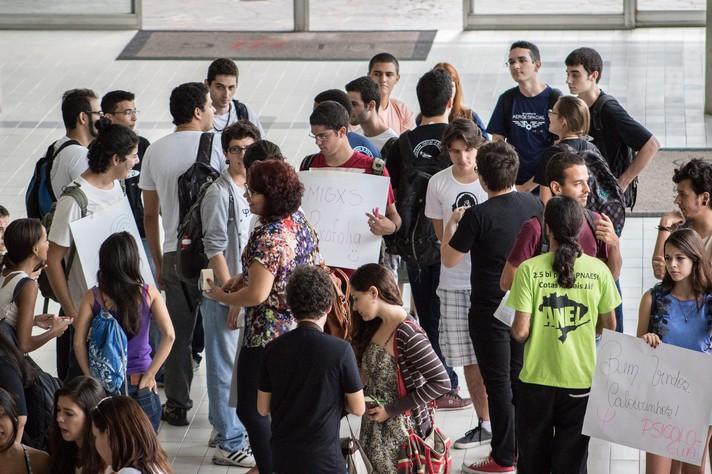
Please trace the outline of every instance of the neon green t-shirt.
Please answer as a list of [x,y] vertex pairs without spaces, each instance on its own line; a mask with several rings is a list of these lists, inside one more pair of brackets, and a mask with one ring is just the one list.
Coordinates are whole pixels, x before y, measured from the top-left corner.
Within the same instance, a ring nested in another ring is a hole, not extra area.
[[574,266],[576,281],[573,288],[565,289],[558,284],[557,275],[552,268],[554,254],[550,252],[527,260],[517,270],[507,305],[518,311],[531,314],[529,336],[525,344],[523,366],[519,379],[526,383],[565,388],[587,388],[591,386],[596,359],[595,332],[599,314],[611,312],[620,304],[621,299],[610,271],[600,259],[584,255],[578,258]]

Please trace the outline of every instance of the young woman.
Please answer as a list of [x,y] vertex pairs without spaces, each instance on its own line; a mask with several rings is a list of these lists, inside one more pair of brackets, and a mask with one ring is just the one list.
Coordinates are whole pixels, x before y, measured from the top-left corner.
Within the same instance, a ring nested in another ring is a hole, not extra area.
[[[167,358],[175,338],[174,331],[164,300],[156,288],[144,283],[140,270],[140,259],[136,242],[129,232],[119,232],[108,237],[101,246],[99,252],[99,270],[97,274],[98,286],[87,291],[82,299],[78,316],[74,324],[74,349],[77,360],[84,375],[91,376],[87,351],[87,338],[93,317],[97,316],[102,308],[107,309],[117,320],[126,334],[128,340],[127,353],[127,374],[128,394],[136,399],[149,417],[156,432],[160,423],[161,408],[155,377],[158,370]],[[153,358],[150,357],[149,330],[152,318],[157,325],[161,335],[160,344]]]
[[[36,219],[18,219],[9,224],[3,235],[7,251],[2,260],[2,275],[0,279],[0,319],[15,330],[8,333],[23,353],[32,352],[65,332],[71,323],[72,319],[48,315],[42,315],[35,317],[34,312],[38,289],[37,281],[32,278],[33,273],[44,265],[47,258],[48,246],[47,234],[43,225]],[[40,334],[32,335],[33,326],[40,326],[48,330]]]
[[473,121],[480,130],[485,140],[489,141],[490,137],[486,130],[486,126],[478,114],[464,105],[464,95],[459,74],[457,70],[452,64],[445,62],[441,62],[435,65],[433,69],[441,69],[446,71],[451,76],[454,86],[453,106],[450,115],[449,120],[452,124],[453,119],[462,118]]
[[12,473],[45,474],[49,472],[50,459],[47,453],[22,445],[19,440],[18,431],[20,429],[13,396],[0,387],[0,464],[2,472]]
[[[359,437],[371,463],[378,467],[379,473],[395,473],[397,460],[400,448],[407,438],[405,427],[411,424],[421,437],[427,437],[433,428],[433,418],[429,403],[450,391],[450,381],[444,367],[432,348],[424,332],[404,309],[396,281],[389,270],[377,264],[368,264],[359,268],[351,277],[351,294],[353,298],[353,314],[354,332],[352,342],[366,387],[365,394],[378,402],[372,403],[363,418]],[[398,371],[402,374],[408,395],[400,398],[397,387]],[[404,412],[409,410],[411,419],[407,420]]]
[[50,452],[52,463],[51,474],[90,474],[103,473],[106,467],[95,450],[91,432],[91,411],[106,395],[105,391],[95,379],[88,377],[80,376],[70,381],[57,391],[55,395],[55,417],[50,429]]
[[166,454],[151,427],[151,423],[136,401],[131,398],[123,396],[103,398],[92,411],[92,432],[94,437],[96,450],[105,464],[118,474],[172,474],[172,470]]
[[551,472],[580,473],[586,471],[589,438],[581,434],[586,407],[596,361],[596,335],[604,328],[615,329],[614,308],[620,304],[620,297],[609,269],[601,260],[582,253],[577,237],[584,219],[582,206],[574,199],[558,196],[549,200],[545,209],[544,220],[550,251],[525,261],[518,267],[508,301],[509,306],[516,310],[512,331],[513,338],[524,345],[524,359],[515,396],[517,409],[516,433],[519,450],[518,472],[523,474]]
[[[640,305],[637,335],[655,349],[661,342],[708,354],[712,353],[712,271],[701,238],[693,229],[680,229],[670,234],[664,245],[665,272],[663,280],[643,295]],[[651,453],[646,453],[646,474],[667,474],[671,472],[682,472],[683,474],[704,473],[704,462],[702,467],[679,462]],[[706,451],[710,440],[710,434],[707,435]]]

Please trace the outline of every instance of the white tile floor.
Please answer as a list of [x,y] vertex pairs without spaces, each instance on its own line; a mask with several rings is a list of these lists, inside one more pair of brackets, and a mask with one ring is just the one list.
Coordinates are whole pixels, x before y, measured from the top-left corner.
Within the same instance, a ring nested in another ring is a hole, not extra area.
[[[461,69],[467,101],[487,119],[498,94],[512,83],[503,64],[508,42],[525,37],[541,45],[544,56],[543,79],[563,89],[563,59],[570,50],[583,44],[596,46],[607,60],[602,87],[620,98],[634,116],[650,127],[667,147],[703,147],[712,144],[712,120],[702,114],[704,32],[701,28],[602,32],[480,32],[440,31],[427,61],[403,62],[397,94],[415,107],[414,86],[419,76],[437,61],[448,60]],[[134,34],[128,31],[90,32],[42,32],[0,31],[0,201],[15,216],[23,215],[23,195],[35,161],[50,142],[63,134],[58,100],[64,90],[75,87],[93,87],[99,94],[120,87],[137,93],[141,133],[152,141],[171,131],[167,102],[171,88],[184,81],[203,80],[208,61],[114,61],[117,55]],[[294,163],[315,148],[307,136],[307,120],[314,94],[324,89],[341,86],[366,71],[366,62],[311,62],[241,61],[240,97],[258,110],[268,131],[266,137],[278,143]],[[215,472],[244,472],[210,464],[212,452],[207,446],[209,431],[204,371],[200,369],[195,378],[191,394],[195,404],[189,428],[162,427],[160,437],[178,473]],[[623,238],[624,267],[622,277],[626,333],[635,332],[637,306],[642,291],[652,285],[649,263],[655,235],[656,219],[628,219]],[[644,472],[639,451],[594,440],[591,444],[590,471],[595,474]],[[438,413],[438,422],[452,438],[460,437],[475,421],[472,411]],[[487,447],[455,452],[455,467],[487,452]],[[43,367],[55,367],[51,345],[35,354]]]

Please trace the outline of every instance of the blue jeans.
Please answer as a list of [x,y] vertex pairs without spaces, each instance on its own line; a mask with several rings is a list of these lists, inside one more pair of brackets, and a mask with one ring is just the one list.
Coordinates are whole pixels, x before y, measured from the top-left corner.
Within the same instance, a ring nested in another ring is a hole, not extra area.
[[128,384],[128,395],[136,401],[141,407],[148,417],[155,431],[157,432],[160,424],[161,412],[161,403],[159,395],[147,388],[139,389],[137,385]]
[[245,428],[238,418],[235,410],[229,406],[230,387],[238,343],[239,331],[227,329],[226,322],[229,308],[205,296],[201,303],[201,309],[205,339],[205,356],[209,410],[209,421],[216,431],[218,444],[221,448],[229,452],[234,452],[244,447],[246,432]]

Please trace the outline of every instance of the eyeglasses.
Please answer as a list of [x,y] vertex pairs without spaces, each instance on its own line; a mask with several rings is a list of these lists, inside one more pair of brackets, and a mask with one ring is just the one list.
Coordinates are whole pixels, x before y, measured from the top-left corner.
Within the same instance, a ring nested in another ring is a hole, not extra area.
[[246,184],[245,189],[245,197],[250,198],[257,194],[261,194],[263,193],[250,189]]
[[100,111],[90,111],[89,113],[92,115],[97,115],[101,117],[105,114],[103,112],[99,110]]
[[317,142],[322,142],[326,140],[327,140],[330,135],[330,132],[333,132],[333,130],[329,130],[329,131],[321,133],[315,134],[309,133],[309,137],[313,139]]
[[556,115],[560,115],[561,114],[551,109],[549,109],[548,112],[548,114]]
[[136,116],[140,113],[139,112],[138,110],[134,108],[135,109],[126,109],[122,111],[110,112],[105,112],[105,114],[116,115],[124,115],[125,117]]
[[227,148],[227,152],[231,154],[240,155],[244,154],[245,152],[249,147],[234,146]]

